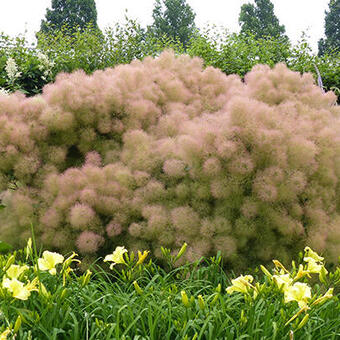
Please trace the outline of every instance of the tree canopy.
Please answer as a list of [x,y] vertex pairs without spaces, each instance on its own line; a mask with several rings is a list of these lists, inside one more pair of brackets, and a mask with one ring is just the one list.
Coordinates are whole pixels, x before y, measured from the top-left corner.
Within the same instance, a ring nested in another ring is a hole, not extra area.
[[154,21],[150,29],[158,36],[166,35],[174,39],[178,38],[182,42],[185,47],[190,39],[196,27],[194,21],[196,15],[193,10],[186,2],[186,0],[156,0],[154,7],[152,16]]
[[326,38],[320,39],[318,44],[319,50],[319,55],[323,55],[327,52],[336,51],[340,51],[340,0],[330,0],[329,5],[329,11],[325,11],[325,34]]
[[274,6],[270,0],[254,0],[256,4],[245,4],[241,6],[241,11],[239,17],[239,22],[241,26],[241,33],[250,33],[254,34],[256,38],[272,37],[277,38],[282,36],[288,39],[284,34],[285,33],[285,29],[284,25],[280,25],[279,21],[274,12]]
[[97,28],[97,14],[96,5],[94,0],[52,0],[52,4],[51,9],[47,9],[45,20],[42,20],[41,25],[41,32],[46,33],[50,32],[57,29],[58,30],[64,26],[68,26],[71,33],[77,30],[83,31],[88,25],[92,25],[95,28]]

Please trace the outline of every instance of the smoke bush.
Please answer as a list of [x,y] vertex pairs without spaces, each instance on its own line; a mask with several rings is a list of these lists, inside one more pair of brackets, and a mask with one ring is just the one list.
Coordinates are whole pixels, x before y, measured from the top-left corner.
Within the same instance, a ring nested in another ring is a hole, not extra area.
[[258,64],[245,78],[245,83],[236,75],[227,76],[212,67],[202,68],[202,60],[166,51],[156,59],[149,58],[88,75],[81,71],[59,75],[55,83],[45,86],[42,95],[29,98],[17,93],[7,96],[0,95],[0,178],[2,202],[7,206],[1,213],[0,238],[21,246],[29,232],[29,222],[35,225],[38,240],[46,247],[64,252],[76,248],[87,259],[122,244],[131,249],[149,248],[158,257],[160,245],[176,250],[186,241],[189,245],[187,259],[214,254],[220,249],[227,264],[240,268],[259,261],[263,263],[273,258],[288,260],[305,245],[324,253],[329,261],[336,261],[340,251],[340,196],[338,180],[340,173],[340,111],[333,93],[322,94],[310,74],[299,75],[280,63],[272,69]]

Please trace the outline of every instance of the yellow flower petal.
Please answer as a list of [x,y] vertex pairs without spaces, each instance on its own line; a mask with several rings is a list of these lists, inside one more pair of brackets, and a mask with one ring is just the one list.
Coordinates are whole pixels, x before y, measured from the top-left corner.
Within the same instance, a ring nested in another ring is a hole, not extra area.
[[12,279],[14,278],[18,279],[21,274],[25,272],[25,271],[29,269],[30,268],[26,265],[21,266],[19,265],[12,264],[7,270],[6,272],[6,276]]
[[4,278],[3,281],[2,286],[7,289],[11,292],[13,297],[22,300],[27,300],[30,295],[30,290],[25,287],[23,282],[21,282],[16,279],[12,279]]
[[314,259],[316,261],[320,262],[324,260],[324,258],[320,256],[309,247],[308,246],[304,248],[305,253],[305,257],[310,257]]
[[293,281],[289,274],[283,274],[281,275],[273,275],[273,279],[276,284],[280,289],[284,289],[290,285]]
[[284,287],[284,297],[285,303],[287,303],[293,301],[297,301],[301,309],[302,308],[306,308],[308,300],[311,298],[311,288],[305,283],[297,282],[292,285],[291,285]]
[[115,250],[112,254],[108,255],[104,258],[104,262],[114,262],[114,264],[111,264],[110,269],[112,265],[117,264],[126,264],[125,260],[124,259],[123,254],[127,252],[127,250],[122,246],[117,246]]
[[[304,261],[307,262],[307,271],[309,271],[311,273],[320,273],[321,269],[324,267],[323,264],[319,262],[312,257],[304,257]],[[326,269],[326,274],[328,273]]]
[[64,261],[64,257],[61,255],[57,253],[48,251],[44,251],[43,254],[42,258],[38,258],[38,266],[40,270],[44,271],[48,270],[49,271],[51,275],[56,275],[56,271],[55,267],[56,265],[61,263]]
[[142,254],[141,251],[138,250],[138,260],[136,264],[137,265],[142,264],[149,253],[149,251],[144,251]]
[[0,334],[0,340],[7,340],[7,336],[11,333],[11,330],[10,329],[6,329],[5,331]]
[[250,275],[246,275],[244,276],[242,275],[237,278],[232,280],[232,286],[226,288],[227,293],[230,294],[234,292],[238,292],[247,293],[249,288],[253,288],[253,286],[251,284],[252,280],[253,282],[253,277]]

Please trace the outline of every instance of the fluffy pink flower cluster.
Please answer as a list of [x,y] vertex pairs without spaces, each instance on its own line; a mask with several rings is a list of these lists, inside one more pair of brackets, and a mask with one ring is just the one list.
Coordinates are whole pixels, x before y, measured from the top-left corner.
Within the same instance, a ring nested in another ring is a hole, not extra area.
[[214,254],[220,249],[226,262],[239,268],[246,266],[252,261],[268,261],[276,257],[287,260],[306,244],[324,253],[329,261],[336,261],[340,250],[340,185],[340,111],[333,93],[322,93],[309,74],[299,75],[280,64],[271,69],[267,66],[256,66],[246,77],[244,83],[236,76],[226,76],[217,69],[203,68],[201,59],[165,52],[156,59],[150,58],[87,75],[80,71],[59,75],[55,83],[45,87],[42,95],[31,98],[18,94],[0,97],[0,181],[2,202],[8,207],[1,211],[0,239],[19,244],[28,236],[30,221],[35,225],[39,240],[47,247],[65,252],[76,249],[89,258],[120,243],[131,249],[151,248],[158,257],[160,245],[177,249],[184,241],[188,243],[187,260]]

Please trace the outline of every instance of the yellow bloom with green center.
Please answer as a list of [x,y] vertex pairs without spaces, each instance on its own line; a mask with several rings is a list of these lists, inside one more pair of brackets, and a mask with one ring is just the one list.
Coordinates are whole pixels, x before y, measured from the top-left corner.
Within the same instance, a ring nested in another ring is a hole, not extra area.
[[293,301],[297,301],[300,308],[308,308],[307,303],[308,301],[311,297],[311,288],[305,283],[297,282],[292,285],[287,285],[289,286],[284,287],[284,297],[285,303],[287,303]]
[[284,290],[285,289],[293,282],[293,280],[290,276],[289,274],[283,274],[279,275],[273,275],[272,277],[274,281],[278,287],[279,288]]
[[[307,262],[307,271],[309,271],[311,273],[320,273],[322,269],[324,267],[323,263],[321,263],[313,258],[314,257],[304,257],[304,261]],[[324,269],[326,274],[328,273],[326,269]]]
[[309,257],[314,259],[314,260],[318,262],[322,262],[324,259],[324,258],[320,256],[309,247],[308,246],[304,248],[305,253],[305,257]]
[[64,257],[58,253],[52,252],[46,250],[46,251],[43,252],[43,257],[38,259],[38,266],[39,270],[45,271],[48,270],[51,275],[56,275],[56,270],[55,265],[60,264],[64,261]]
[[233,294],[231,293],[236,292],[247,293],[249,289],[254,287],[251,285],[252,280],[253,282],[253,277],[250,275],[246,275],[244,276],[242,275],[237,278],[231,281],[232,282],[232,286],[227,287],[226,290],[228,294]]
[[106,255],[105,259],[104,257],[104,262],[114,262],[110,265],[110,269],[112,269],[114,265],[119,264],[126,264],[123,254],[127,252],[127,250],[122,246],[117,246],[115,250],[112,254]]
[[0,334],[0,340],[7,340],[8,335],[11,333],[11,330],[7,328],[7,329]]
[[12,279],[6,278],[4,277],[2,284],[3,288],[5,288],[9,291],[11,292],[13,297],[22,300],[27,300],[30,295],[30,291],[26,286],[25,288],[24,283],[16,279]]
[[6,276],[11,279],[18,279],[22,273],[23,273],[30,268],[26,265],[21,266],[19,265],[12,264],[7,270],[6,272]]

